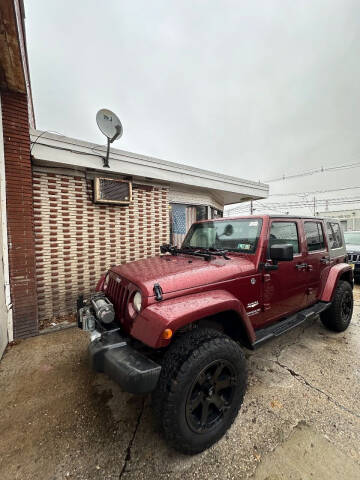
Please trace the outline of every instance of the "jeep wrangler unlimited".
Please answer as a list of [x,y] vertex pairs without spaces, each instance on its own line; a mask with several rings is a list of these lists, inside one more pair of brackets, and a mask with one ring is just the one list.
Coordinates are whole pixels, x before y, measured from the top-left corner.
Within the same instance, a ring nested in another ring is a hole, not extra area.
[[265,341],[281,334],[318,315],[326,327],[336,332],[343,332],[350,324],[353,308],[353,271],[347,260],[343,233],[337,220],[300,217],[284,217],[263,215],[202,221],[192,225],[180,249],[167,244],[161,247],[162,255],[113,267],[100,279],[95,292],[89,299],[78,299],[78,323],[80,328],[90,331],[89,355],[93,369],[106,373],[126,391],[140,394],[152,392],[153,409],[166,438],[171,445],[184,453],[193,454],[206,449],[221,438],[233,422],[243,401],[247,380],[247,370],[242,346],[255,349]]

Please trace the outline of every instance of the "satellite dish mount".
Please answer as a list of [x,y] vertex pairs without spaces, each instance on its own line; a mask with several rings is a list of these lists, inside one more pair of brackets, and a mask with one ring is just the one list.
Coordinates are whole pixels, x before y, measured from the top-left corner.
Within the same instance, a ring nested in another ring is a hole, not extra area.
[[103,168],[110,168],[109,161],[110,148],[110,144],[121,137],[123,132],[123,128],[121,123],[119,119],[112,111],[106,109],[102,109],[97,112],[96,119],[97,124],[100,130],[107,138],[107,150],[106,157],[103,157]]

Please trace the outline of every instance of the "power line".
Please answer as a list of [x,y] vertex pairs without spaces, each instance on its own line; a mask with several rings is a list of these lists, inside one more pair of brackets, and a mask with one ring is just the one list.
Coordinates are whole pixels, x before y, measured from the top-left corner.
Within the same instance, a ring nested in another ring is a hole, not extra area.
[[[288,202],[280,202],[276,203],[276,208],[274,202],[269,204],[255,202],[256,209],[254,208],[255,213],[259,209],[266,210],[278,211],[281,213],[285,213],[290,208],[299,208],[301,207],[308,208],[312,215],[313,207],[313,199],[312,201],[305,198],[305,201],[303,200],[293,203],[296,201]],[[354,187],[344,187],[335,189],[317,190],[307,192],[277,193],[268,195],[272,197],[278,196],[281,197],[287,197],[296,196],[305,197],[312,194],[319,194],[342,191],[360,189],[359,185]],[[238,206],[226,211],[227,215],[242,213],[247,213],[249,208],[248,206],[248,202],[244,202]],[[342,197],[343,201],[341,198],[336,198],[337,203],[334,205],[339,205],[351,203],[360,203],[359,197]],[[330,205],[334,199],[323,198],[325,199],[316,199],[317,205],[328,207],[330,201]],[[280,212],[279,207],[285,209],[285,212]]]
[[[320,198],[316,200],[320,203],[329,202],[355,201],[360,201],[360,196],[347,196],[345,197]],[[287,205],[298,204],[303,205],[307,203],[313,203],[313,198],[312,200],[308,200],[300,199],[301,200],[296,200],[277,202],[272,202],[265,205]],[[256,201],[258,206],[260,204],[257,202],[262,202],[262,200],[254,200],[255,203]],[[241,208],[246,203],[244,202],[245,203],[238,206],[240,207],[233,207],[236,208]],[[262,199],[265,200],[267,199]]]
[[[342,191],[359,189],[360,185],[353,187],[345,187],[334,189],[317,190],[306,192],[280,193],[270,194],[269,197],[273,197],[277,196],[282,197],[287,197],[296,196],[303,197],[301,201],[293,201],[272,203],[266,204],[256,203],[256,210],[260,209],[265,210],[274,210],[298,208],[308,208],[315,211],[317,207],[325,206],[328,209],[329,204],[336,206],[356,203],[360,203],[360,197],[351,197],[316,199],[314,195],[313,200],[307,200],[307,195],[321,194],[325,193]],[[336,171],[356,168],[360,167],[360,162],[353,162],[353,163],[338,165],[327,167],[322,166],[319,168],[301,172],[296,174],[286,175],[285,174],[280,177],[264,180],[264,183],[269,183],[283,180],[303,177],[313,175],[317,173],[331,172]],[[227,215],[243,213],[249,210],[246,202],[238,207],[236,207],[227,211]]]
[[302,172],[296,174],[286,175],[285,174],[279,177],[271,179],[265,180],[264,181],[265,183],[269,183],[283,180],[308,176],[318,173],[322,173],[328,171],[335,171],[356,168],[360,167],[360,162],[355,162],[353,163],[340,165],[329,167],[325,167],[321,166],[320,168],[310,170]]
[[300,196],[304,195],[304,196],[312,194],[318,194],[334,192],[341,191],[349,190],[358,189],[360,188],[360,186],[355,186],[351,187],[346,187],[333,189],[321,190],[317,190],[305,192],[281,193],[277,193],[271,194],[267,197],[280,196]]
[[[310,207],[310,208],[314,209],[314,199],[309,200],[300,201],[271,203],[267,204],[263,203],[255,203],[255,211],[260,209],[263,210],[276,210],[276,211]],[[360,203],[360,196],[356,197],[341,197],[337,198],[317,199],[316,202],[316,207],[319,207],[331,205],[337,206],[342,205],[347,205],[355,203]],[[233,215],[239,213],[243,213],[248,211],[247,203],[238,207],[228,210],[227,211],[227,215]]]

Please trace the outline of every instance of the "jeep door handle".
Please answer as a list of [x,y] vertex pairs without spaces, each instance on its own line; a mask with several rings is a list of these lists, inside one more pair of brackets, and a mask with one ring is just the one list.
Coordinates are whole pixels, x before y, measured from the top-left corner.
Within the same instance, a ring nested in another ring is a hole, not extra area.
[[295,268],[296,267],[299,270],[305,269],[309,266],[308,265],[307,263],[299,263],[301,264],[296,264]]

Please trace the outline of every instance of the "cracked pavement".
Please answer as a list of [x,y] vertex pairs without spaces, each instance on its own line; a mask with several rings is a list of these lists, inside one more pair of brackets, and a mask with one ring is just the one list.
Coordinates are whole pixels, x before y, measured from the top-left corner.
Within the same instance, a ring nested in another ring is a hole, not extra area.
[[25,340],[10,348],[0,363],[0,476],[1,480],[28,479],[123,479],[216,479],[293,480],[322,479],[351,480],[360,479],[360,407],[359,403],[360,381],[360,286],[355,287],[355,308],[352,323],[346,332],[338,334],[327,331],[318,320],[312,320],[255,350],[246,352],[249,368],[249,385],[243,406],[233,426],[220,442],[204,453],[191,457],[182,455],[170,449],[159,432],[152,416],[149,396],[135,396],[122,392],[119,387],[103,375],[90,372],[86,357],[87,334],[74,328]]

